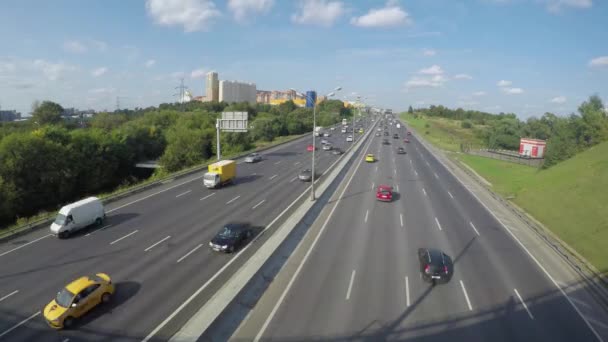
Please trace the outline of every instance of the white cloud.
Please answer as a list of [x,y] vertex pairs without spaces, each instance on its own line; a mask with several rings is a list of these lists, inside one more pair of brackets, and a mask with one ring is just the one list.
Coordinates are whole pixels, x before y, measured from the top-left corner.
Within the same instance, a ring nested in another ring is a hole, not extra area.
[[115,92],[115,88],[111,88],[111,87],[109,88],[98,88],[90,89],[88,92],[92,94],[110,94]]
[[73,41],[68,41],[64,42],[63,46],[66,51],[74,53],[84,53],[87,51],[87,47],[82,43],[78,41],[72,40]]
[[567,100],[567,98],[563,96],[557,96],[550,100],[551,103],[562,104],[566,102]]
[[42,59],[37,59],[32,63],[33,69],[41,70],[47,79],[53,81],[61,79],[65,72],[78,70],[78,68],[74,66],[66,64],[62,62],[57,63],[53,63]]
[[437,52],[435,50],[431,49],[424,49],[423,51],[423,55],[426,56],[435,56]]
[[510,88],[506,87],[501,89],[507,94],[521,94],[525,91],[521,88]]
[[10,62],[4,62],[0,61],[0,73],[7,72],[12,72],[16,70],[16,66],[14,63]]
[[208,29],[212,20],[221,15],[221,11],[217,10],[215,4],[209,0],[146,0],[146,9],[148,13],[154,20],[158,24],[165,26],[183,26],[185,32],[191,32]]
[[592,59],[589,63],[589,66],[594,67],[608,67],[608,56],[603,56]]
[[467,74],[458,74],[454,76],[454,79],[458,79],[469,80],[473,79],[473,77]]
[[269,11],[274,4],[274,0],[228,0],[228,8],[233,12],[234,16],[237,21],[241,21],[246,20],[247,16],[248,16],[254,13],[264,13]]
[[477,97],[481,96],[485,96],[486,94],[486,92],[482,91],[478,91],[471,94],[474,96],[478,96]]
[[156,63],[157,62],[153,59],[151,59],[147,61],[146,60],[145,67],[149,68],[155,65]]
[[303,24],[309,24],[327,27],[331,26],[337,19],[343,15],[345,10],[343,2],[339,1],[315,0],[301,0],[299,3],[299,12],[293,14],[291,18],[294,23]]
[[94,77],[98,77],[104,75],[108,70],[108,68],[106,67],[99,67],[101,68],[97,68],[91,71],[91,75]]
[[194,79],[204,78],[207,72],[206,70],[201,68],[202,69],[197,69],[192,71],[190,77]]
[[430,78],[426,77],[418,77],[416,76],[407,81],[405,85],[406,89],[419,88],[437,88],[443,86],[447,80],[444,76],[440,75],[436,75]]
[[428,68],[422,69],[418,72],[421,74],[434,75],[440,75],[444,73],[444,72],[441,67],[437,65],[434,65]]
[[502,87],[507,87],[512,85],[512,82],[510,81],[502,80],[497,83],[497,86]]
[[389,0],[384,8],[372,8],[366,15],[351,18],[351,24],[361,27],[392,27],[411,24],[411,20],[409,14],[398,5],[397,1]]
[[555,12],[553,13],[559,12],[566,7],[571,7],[581,9],[591,8],[593,4],[593,0],[544,0],[547,4],[547,9],[551,12]]

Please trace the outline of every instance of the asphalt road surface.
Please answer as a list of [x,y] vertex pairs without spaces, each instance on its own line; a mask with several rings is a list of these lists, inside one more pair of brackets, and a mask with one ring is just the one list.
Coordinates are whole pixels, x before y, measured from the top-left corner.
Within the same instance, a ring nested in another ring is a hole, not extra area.
[[[89,230],[65,240],[57,239],[46,229],[36,231],[0,245],[0,341],[140,341],[147,336],[199,288],[235,256],[215,253],[209,249],[208,243],[223,224],[233,221],[247,221],[260,230],[271,222],[311,184],[298,181],[297,176],[302,168],[310,167],[311,153],[305,149],[311,138],[303,138],[262,153],[263,161],[253,164],[238,163],[236,184],[214,190],[206,189],[202,183],[202,173],[194,174],[115,202],[107,207],[108,216],[102,228]],[[40,312],[64,285],[81,276],[98,272],[108,272],[116,286],[116,293],[109,305],[95,309],[80,320],[73,330],[55,331],[47,326]],[[326,170],[339,157],[322,150],[319,139],[316,166],[319,174]],[[337,129],[329,139],[336,146],[346,149],[345,135]]]
[[[598,337],[551,281],[500,225],[443,166],[427,152],[413,135],[410,144],[402,143],[406,131],[389,126],[391,146],[382,145],[383,135],[368,145],[368,153],[374,153],[379,160],[374,163],[354,163],[354,174],[347,176],[343,195],[325,220],[317,220],[319,238],[316,244],[312,243],[307,258],[293,274],[289,282],[267,301],[263,298],[232,337],[236,340],[309,341],[313,340],[346,341],[354,340],[464,341],[599,341]],[[417,256],[418,247],[438,247],[453,258],[455,265],[454,275],[449,283],[433,287],[421,280]],[[391,204],[375,200],[375,187],[381,184],[392,185],[397,196]],[[398,146],[406,146],[407,155],[395,154]],[[392,139],[393,132],[399,132],[400,139]]]

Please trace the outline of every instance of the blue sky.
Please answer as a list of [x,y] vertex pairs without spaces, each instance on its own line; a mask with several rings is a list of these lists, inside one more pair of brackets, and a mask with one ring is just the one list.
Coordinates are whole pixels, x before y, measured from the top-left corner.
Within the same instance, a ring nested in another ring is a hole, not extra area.
[[590,95],[596,93],[608,100],[608,2],[596,0],[409,0],[394,1],[262,0],[100,0],[96,1],[64,0],[8,0],[0,2],[0,107],[28,113],[33,100],[54,100],[66,107],[114,109],[118,96],[122,107],[147,106],[172,101],[181,76],[195,95],[204,95],[204,74],[211,70],[219,71],[220,79],[254,81],[259,89],[267,90],[295,88],[302,91],[312,89],[325,93],[340,85],[339,99],[353,99],[354,93],[363,96],[373,105],[401,109],[439,104],[495,112],[513,112],[524,118],[549,111],[560,114],[570,114]]

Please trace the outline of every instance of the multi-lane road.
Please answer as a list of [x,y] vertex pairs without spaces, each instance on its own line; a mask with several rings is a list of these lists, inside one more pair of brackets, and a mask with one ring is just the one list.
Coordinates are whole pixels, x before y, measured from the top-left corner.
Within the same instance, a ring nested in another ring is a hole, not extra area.
[[[209,291],[221,285],[237,267],[225,267],[231,264],[237,265],[243,261],[232,262],[237,255],[223,255],[212,252],[208,247],[209,242],[223,224],[233,221],[247,221],[260,230],[267,229],[266,236],[287,217],[278,216],[304,192],[310,187],[310,183],[300,182],[297,178],[299,171],[311,165],[311,153],[305,150],[311,138],[304,138],[263,152],[263,161],[254,164],[238,163],[236,184],[215,190],[206,189],[202,184],[202,173],[190,175],[113,203],[107,207],[108,217],[103,227],[63,240],[50,236],[46,229],[36,231],[0,245],[0,341],[140,341],[154,333],[162,341],[165,331],[157,328],[180,324],[178,315],[171,321],[165,320],[212,278]],[[116,293],[110,305],[96,309],[79,321],[74,329],[65,331],[54,331],[47,326],[40,311],[64,285],[79,277],[97,272],[107,272],[116,284]],[[321,149],[318,143],[316,166],[319,174],[328,169],[339,157]],[[346,136],[335,130],[329,140],[344,150],[350,145],[345,140]],[[244,259],[255,250],[255,243],[249,249],[238,258]]]
[[[283,269],[284,279],[277,278],[276,286],[269,289],[234,334],[233,340],[266,340],[283,341],[338,340],[487,341],[597,341],[608,332],[606,323],[583,317],[577,308],[585,304],[565,297],[550,279],[497,221],[413,135],[409,144],[402,143],[405,131],[391,126],[390,146],[380,144],[384,137],[376,137],[366,145],[366,153],[374,153],[379,159],[374,163],[365,163],[362,159],[356,163],[311,231],[308,244],[303,243],[294,264]],[[439,248],[451,256],[455,264],[455,275],[448,284],[432,286],[421,280],[416,252],[421,247]],[[391,204],[375,200],[375,188],[380,184],[392,185],[397,196]],[[397,146],[406,146],[407,155],[396,155]],[[392,139],[393,132],[399,132],[400,140]]]

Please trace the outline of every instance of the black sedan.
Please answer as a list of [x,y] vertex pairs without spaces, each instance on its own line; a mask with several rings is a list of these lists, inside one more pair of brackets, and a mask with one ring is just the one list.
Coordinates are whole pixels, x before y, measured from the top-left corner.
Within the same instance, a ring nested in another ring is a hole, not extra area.
[[210,241],[209,246],[214,250],[220,252],[231,253],[235,251],[246,244],[249,239],[253,234],[252,230],[249,224],[245,223],[228,223],[222,227],[216,236]]
[[407,153],[405,149],[406,148],[400,147],[397,150],[397,154],[405,154]]
[[422,278],[424,281],[432,283],[434,285],[437,283],[447,283],[452,278],[454,270],[452,259],[446,254],[438,249],[424,248],[418,248],[418,256]]
[[394,134],[393,135],[393,139],[399,139],[399,135],[396,133]]
[[383,139],[382,144],[385,145],[389,145],[390,143],[388,139]]

